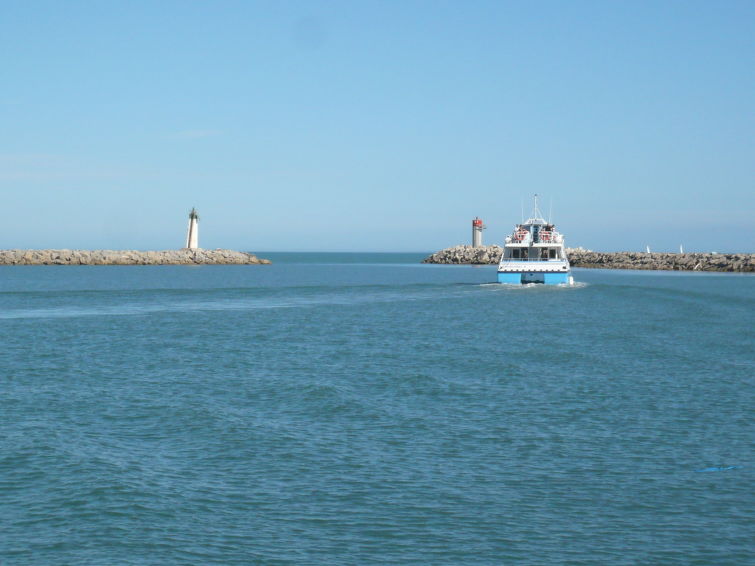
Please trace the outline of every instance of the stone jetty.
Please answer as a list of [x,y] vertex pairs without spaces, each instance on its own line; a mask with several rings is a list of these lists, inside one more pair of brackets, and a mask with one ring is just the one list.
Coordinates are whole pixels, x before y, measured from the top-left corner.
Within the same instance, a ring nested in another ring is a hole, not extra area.
[[[616,269],[708,271],[729,272],[755,272],[755,254],[694,253],[636,252],[596,252],[579,248],[573,249],[567,248],[566,252],[572,267]],[[451,264],[498,264],[504,249],[499,245],[483,246],[475,248],[469,245],[459,245],[442,250],[424,258],[423,263]]]
[[421,263],[450,264],[496,264],[499,262],[503,252],[503,247],[496,245],[474,247],[470,245],[459,245],[436,252],[424,259]]
[[254,254],[222,249],[209,250],[201,249],[189,249],[158,251],[110,250],[74,250],[62,249],[26,250],[14,249],[12,250],[0,250],[0,265],[245,265],[270,264],[270,260],[257,258]]

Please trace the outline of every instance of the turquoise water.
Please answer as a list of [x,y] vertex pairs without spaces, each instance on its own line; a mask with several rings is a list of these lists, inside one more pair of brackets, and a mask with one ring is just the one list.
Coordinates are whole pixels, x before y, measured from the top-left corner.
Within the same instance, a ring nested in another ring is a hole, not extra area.
[[755,521],[755,461],[753,316],[755,277],[743,275],[575,270],[576,288],[498,286],[494,267],[418,265],[423,254],[259,254],[274,260],[274,266],[134,267],[0,267],[1,404],[0,423],[0,564],[751,564]]

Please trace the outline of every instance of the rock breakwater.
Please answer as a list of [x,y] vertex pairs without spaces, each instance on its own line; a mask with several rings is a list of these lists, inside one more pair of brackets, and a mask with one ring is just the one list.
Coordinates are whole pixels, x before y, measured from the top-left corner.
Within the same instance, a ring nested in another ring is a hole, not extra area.
[[503,252],[503,247],[496,245],[474,247],[470,245],[459,245],[444,249],[433,254],[424,259],[421,263],[450,264],[496,264],[499,262]]
[[[683,253],[685,254],[657,252],[650,253],[636,252],[597,252],[579,249],[567,249],[567,255],[572,267],[618,269],[655,270],[715,271],[722,272],[755,272],[755,254]],[[451,264],[497,264],[503,252],[503,247],[496,245],[474,248],[469,245],[459,245],[442,250],[424,258],[423,263]]]
[[0,265],[251,265],[272,263],[266,259],[261,259],[250,253],[219,249],[214,250],[192,249],[157,251],[113,250],[72,250],[62,249],[26,250],[15,249],[11,250],[0,250]]
[[610,253],[576,250],[566,250],[572,267],[624,269],[649,270],[717,271],[722,272],[755,272],[755,254],[672,253],[658,252],[647,253],[637,252],[614,252]]

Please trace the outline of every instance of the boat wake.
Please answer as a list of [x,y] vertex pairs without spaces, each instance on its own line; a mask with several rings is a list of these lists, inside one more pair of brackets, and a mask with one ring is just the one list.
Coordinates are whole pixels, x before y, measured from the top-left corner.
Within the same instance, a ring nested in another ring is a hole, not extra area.
[[558,290],[565,290],[580,289],[588,287],[590,284],[583,282],[575,282],[571,284],[545,285],[541,283],[527,283],[519,284],[497,283],[485,283],[479,284],[480,287],[484,287],[499,291],[518,291],[538,289],[545,291]]

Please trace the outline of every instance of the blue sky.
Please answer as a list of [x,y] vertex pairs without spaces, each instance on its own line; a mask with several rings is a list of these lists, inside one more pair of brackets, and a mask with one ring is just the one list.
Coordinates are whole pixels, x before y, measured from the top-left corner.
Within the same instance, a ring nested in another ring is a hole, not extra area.
[[431,251],[470,240],[471,219],[478,214],[487,224],[485,243],[501,242],[537,191],[570,244],[603,250],[669,249],[755,252],[755,45],[755,2],[508,2],[460,1],[204,2],[5,2],[0,5],[0,248],[23,247],[168,249],[182,246],[190,207],[199,209],[201,246],[254,250]]

